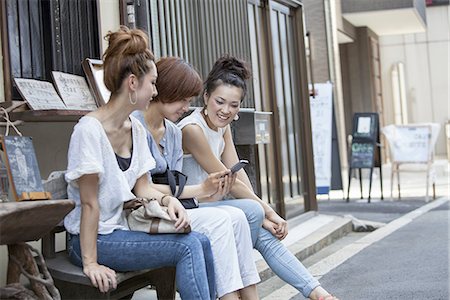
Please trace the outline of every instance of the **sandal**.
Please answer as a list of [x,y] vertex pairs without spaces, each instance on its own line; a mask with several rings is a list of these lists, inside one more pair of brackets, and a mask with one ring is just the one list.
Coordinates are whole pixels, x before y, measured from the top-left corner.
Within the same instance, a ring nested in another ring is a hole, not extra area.
[[319,297],[318,300],[339,300],[338,298],[330,294],[328,295]]

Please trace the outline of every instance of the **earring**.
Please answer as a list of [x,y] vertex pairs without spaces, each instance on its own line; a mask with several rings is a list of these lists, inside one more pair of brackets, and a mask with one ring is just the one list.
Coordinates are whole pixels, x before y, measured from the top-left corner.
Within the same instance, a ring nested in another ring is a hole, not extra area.
[[137,93],[137,91],[134,91],[135,95],[135,99],[133,102],[132,97],[130,92],[129,95],[129,102],[133,105],[135,105],[137,102],[137,96],[138,98]]
[[233,119],[235,121],[239,120],[239,116],[240,115],[236,114]]
[[208,115],[207,110],[207,106],[205,106],[203,111],[205,116],[207,116]]

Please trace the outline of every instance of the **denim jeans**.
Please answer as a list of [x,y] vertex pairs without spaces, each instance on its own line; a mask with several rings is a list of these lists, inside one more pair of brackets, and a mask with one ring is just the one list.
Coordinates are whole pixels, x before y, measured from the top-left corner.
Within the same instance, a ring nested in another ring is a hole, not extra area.
[[[168,234],[150,235],[144,232],[120,230],[116,230],[110,234],[98,235],[97,242],[97,257],[98,263],[107,266],[116,271],[133,271],[146,269],[172,266],[176,266],[176,279],[178,291],[183,299],[215,299],[215,284],[213,258],[208,238],[202,234],[195,232],[187,234]],[[69,235],[68,251],[70,259],[74,264],[82,267],[81,253],[79,235]]]
[[264,218],[264,211],[261,205],[254,200],[246,199],[238,199],[234,200],[224,200],[215,202],[201,203],[201,207],[226,205],[240,208],[245,214],[249,223],[251,232],[252,240],[255,249],[259,251],[275,274],[302,293],[304,297],[308,297],[313,289],[320,285],[319,283],[296,257],[274,236],[268,231],[262,227],[262,222]]

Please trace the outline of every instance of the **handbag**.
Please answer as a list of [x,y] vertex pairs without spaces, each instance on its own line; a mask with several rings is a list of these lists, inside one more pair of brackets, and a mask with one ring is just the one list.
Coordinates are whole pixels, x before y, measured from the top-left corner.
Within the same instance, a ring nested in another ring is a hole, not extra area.
[[[174,197],[179,198],[186,184],[187,179],[187,175],[179,171],[166,169],[165,173],[156,174],[152,175],[152,181],[156,184],[160,184],[169,185],[171,192]],[[197,199],[195,197],[191,198],[178,199],[186,209],[191,209],[199,207]],[[178,185],[178,190],[176,189]]]
[[167,211],[167,207],[163,207],[158,203],[156,199],[138,198],[133,200],[132,205],[128,204],[129,207],[133,207],[127,217],[129,228],[134,231],[142,231],[150,234],[173,233],[189,233],[191,230],[190,226],[181,230],[177,231],[175,227],[175,221],[172,221]]

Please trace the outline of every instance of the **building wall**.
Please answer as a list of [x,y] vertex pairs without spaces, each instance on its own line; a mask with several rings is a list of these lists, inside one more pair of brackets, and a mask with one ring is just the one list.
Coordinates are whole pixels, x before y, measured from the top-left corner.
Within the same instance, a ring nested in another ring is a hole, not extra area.
[[359,112],[376,112],[372,99],[372,81],[370,67],[369,37],[377,39],[376,34],[367,27],[358,27],[356,30],[356,42],[340,45],[340,56],[341,56],[343,91],[345,110],[346,133],[351,135],[352,129],[352,118],[354,113]]
[[326,31],[325,9],[323,1],[311,0],[303,0],[305,15],[306,31],[310,33],[310,44],[311,51],[314,82],[318,83],[327,82],[330,78],[330,73],[328,61],[328,51]]
[[435,150],[437,155],[445,155],[446,151],[445,130],[444,125],[450,118],[449,104],[450,100],[449,88],[450,82],[449,72],[450,64],[450,5],[427,7],[427,29],[425,33],[390,36],[381,37],[380,42],[382,78],[385,112],[384,116],[386,125],[394,123],[394,112],[391,73],[393,65],[401,61],[405,67],[406,96],[407,98],[409,123],[434,122],[441,124],[441,129]]

